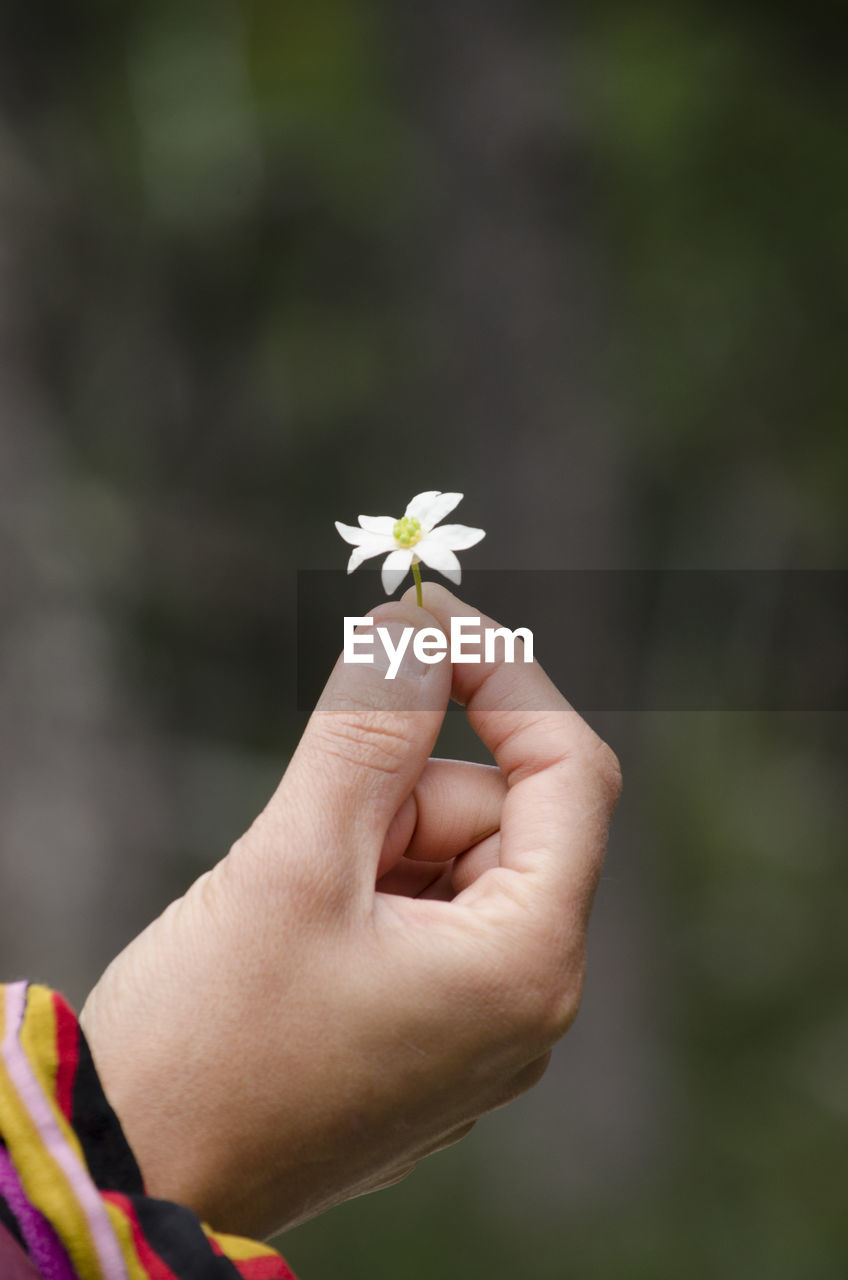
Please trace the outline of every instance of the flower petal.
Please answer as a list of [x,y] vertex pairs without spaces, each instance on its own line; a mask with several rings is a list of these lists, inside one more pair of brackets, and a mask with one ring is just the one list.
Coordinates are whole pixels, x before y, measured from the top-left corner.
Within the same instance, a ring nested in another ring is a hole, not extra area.
[[420,521],[422,532],[426,534],[456,506],[462,499],[463,495],[459,493],[443,493],[439,491],[428,491],[418,495],[411,500],[406,509],[405,515],[410,518],[416,518]]
[[461,568],[459,560],[449,547],[429,537],[424,537],[415,547],[415,552],[421,560],[431,568],[435,569],[457,585],[461,582]]
[[428,533],[428,540],[435,540],[454,551],[467,549],[478,543],[486,535],[484,530],[458,524],[452,525],[442,525]]
[[358,521],[362,529],[378,534],[386,535],[392,539],[394,526],[396,522],[393,516],[376,516],[358,515]]
[[405,517],[410,518],[416,518],[420,519],[422,511],[428,510],[433,501],[440,496],[440,491],[426,491],[417,495],[408,503],[404,513]]
[[363,529],[347,525],[335,520],[334,524],[341,537],[350,544],[358,545],[364,541],[367,535]]
[[382,567],[382,584],[387,594],[392,594],[406,575],[412,565],[413,553],[412,549],[398,549],[393,551],[386,557]]
[[394,540],[391,536],[372,532],[368,530],[346,525],[336,521],[335,525],[338,531],[345,541],[355,546],[368,548],[367,555],[375,555],[381,552],[392,550],[395,545]]
[[347,565],[347,573],[350,574],[366,560],[377,555],[383,554],[385,550],[385,545],[376,546],[371,544],[364,544],[354,548]]

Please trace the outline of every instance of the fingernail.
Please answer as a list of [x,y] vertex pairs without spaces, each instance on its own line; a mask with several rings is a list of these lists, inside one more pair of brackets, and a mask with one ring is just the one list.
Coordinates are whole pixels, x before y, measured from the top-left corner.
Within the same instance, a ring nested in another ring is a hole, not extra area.
[[374,629],[374,668],[384,674],[385,679],[420,679],[428,674],[428,666],[415,655],[413,646],[415,630],[411,625],[398,622],[378,622]]

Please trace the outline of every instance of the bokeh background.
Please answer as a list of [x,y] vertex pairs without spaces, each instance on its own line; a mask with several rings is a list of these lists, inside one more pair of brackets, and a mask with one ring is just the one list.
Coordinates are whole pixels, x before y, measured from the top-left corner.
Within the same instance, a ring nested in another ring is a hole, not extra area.
[[[848,104],[842,3],[601,1],[581,9],[542,0],[164,2],[3,0],[0,21],[0,951],[4,978],[25,975],[59,986],[78,1004],[111,956],[225,850],[269,796],[304,723],[292,693],[297,570],[337,567],[345,553],[331,522],[395,510],[421,488],[463,490],[459,519],[489,531],[465,562],[484,569],[831,568],[845,567],[848,378]],[[540,1087],[390,1191],[352,1202],[286,1236],[281,1247],[306,1280],[651,1277],[844,1280],[848,1258],[848,954],[845,813],[846,713],[754,710],[603,712],[594,722],[621,755],[627,781],[594,918],[584,1007]],[[475,742],[451,716],[441,754],[476,754]]]

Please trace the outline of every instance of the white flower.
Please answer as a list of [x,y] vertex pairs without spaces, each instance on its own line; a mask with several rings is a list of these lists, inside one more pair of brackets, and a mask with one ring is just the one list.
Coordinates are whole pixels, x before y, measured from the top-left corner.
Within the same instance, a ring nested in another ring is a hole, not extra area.
[[343,539],[354,546],[347,568],[349,574],[364,561],[377,555],[388,553],[382,567],[382,584],[388,595],[395,590],[413,565],[421,561],[456,584],[461,582],[461,567],[455,552],[472,547],[485,536],[486,531],[457,524],[436,526],[462,500],[463,494],[428,491],[419,494],[410,501],[402,517],[359,515],[359,528],[336,521],[335,526]]

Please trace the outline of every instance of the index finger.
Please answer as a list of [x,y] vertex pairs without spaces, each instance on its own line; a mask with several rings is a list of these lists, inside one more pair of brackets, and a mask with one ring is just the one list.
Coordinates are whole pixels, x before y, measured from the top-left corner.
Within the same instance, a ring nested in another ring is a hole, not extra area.
[[[502,645],[500,658],[452,666],[452,696],[464,705],[471,726],[493,755],[509,787],[502,814],[500,865],[536,877],[545,889],[568,893],[581,913],[587,916],[602,863],[607,828],[620,792],[620,770],[614,753],[571,706],[536,661],[506,661]],[[482,629],[499,625],[467,605],[437,583],[424,584],[424,605],[448,633],[453,617],[480,617]]]

